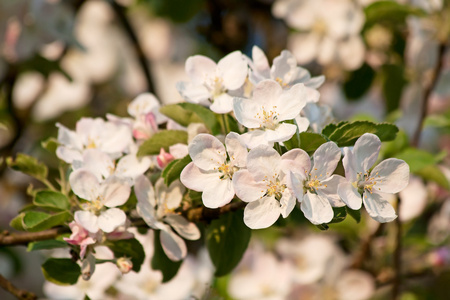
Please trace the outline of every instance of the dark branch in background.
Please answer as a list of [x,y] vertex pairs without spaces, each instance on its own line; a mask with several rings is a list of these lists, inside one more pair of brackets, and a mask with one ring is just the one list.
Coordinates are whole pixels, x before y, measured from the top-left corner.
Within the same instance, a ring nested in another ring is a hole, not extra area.
[[148,91],[154,94],[159,99],[156,93],[154,84],[149,66],[149,62],[146,57],[141,46],[137,36],[128,19],[126,15],[126,9],[115,1],[107,1],[109,2],[130,40],[136,53],[139,63],[144,73],[147,84]]
[[197,208],[193,208],[186,211],[185,215],[189,221],[196,222],[202,221],[209,222],[220,217],[220,215],[224,214],[228,212],[235,211],[245,207],[246,203],[241,201],[237,202],[230,203],[222,207],[215,209],[208,208],[203,206]]
[[31,300],[38,299],[36,295],[33,293],[23,290],[16,288],[13,284],[0,274],[0,287],[7,291],[19,299],[27,300]]
[[418,124],[411,143],[412,146],[416,147],[419,145],[421,133],[424,125],[424,120],[427,115],[428,111],[428,105],[430,98],[432,92],[436,86],[442,69],[443,63],[443,59],[446,49],[446,44],[442,42],[439,46],[437,61],[437,64],[431,76],[431,80],[429,86],[425,89],[424,96],[422,102],[420,116]]
[[385,226],[385,223],[379,223],[378,226],[375,231],[371,234],[364,240],[362,241],[359,252],[358,253],[355,257],[351,265],[351,268],[361,268],[363,264],[368,258],[370,256],[371,246],[372,243],[375,238],[381,234]]

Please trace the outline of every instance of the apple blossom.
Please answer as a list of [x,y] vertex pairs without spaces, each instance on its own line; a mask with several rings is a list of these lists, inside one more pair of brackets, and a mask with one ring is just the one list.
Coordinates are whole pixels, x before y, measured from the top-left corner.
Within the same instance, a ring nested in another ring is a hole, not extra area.
[[369,133],[364,133],[356,142],[352,151],[349,147],[344,148],[344,154],[343,163],[347,182],[340,183],[337,190],[339,195],[349,208],[356,210],[360,209],[363,202],[367,211],[372,218],[379,222],[388,222],[394,220],[397,216],[394,209],[390,203],[386,200],[387,194],[394,194],[401,191],[408,185],[409,179],[409,166],[402,160],[394,158],[390,158],[383,161],[379,164],[371,171],[369,170],[377,160],[381,145],[381,141],[376,135]]
[[209,208],[217,208],[228,203],[233,199],[235,192],[232,182],[233,174],[240,168],[246,167],[247,149],[241,140],[240,136],[234,132],[230,132],[226,137],[225,141],[226,147],[214,136],[207,134],[200,134],[195,137],[189,145],[189,154],[192,160],[183,170],[180,176],[181,182],[190,189],[203,192],[202,196],[203,204]]
[[96,234],[91,233],[87,230],[79,223],[78,219],[79,215],[75,215],[75,220],[68,224],[72,232],[71,236],[68,238],[63,238],[67,243],[80,246],[80,258],[83,259],[86,253],[87,247],[96,243],[97,239]]
[[281,122],[287,120],[291,120],[299,116],[301,111],[307,102],[314,102],[319,97],[319,93],[315,90],[305,87],[301,82],[287,90],[283,90],[281,86],[274,80],[263,80],[257,84],[253,92],[253,99],[239,98],[235,98],[233,107],[236,118],[240,124],[251,130],[243,135],[249,148],[253,148],[261,144],[271,145],[275,142],[281,142],[289,140],[295,133],[298,127],[296,125]]
[[280,156],[278,152],[272,148],[265,145],[261,145],[249,151],[247,159],[247,169],[240,170],[233,175],[233,183],[236,194],[242,201],[249,202],[245,208],[244,213],[244,223],[250,228],[255,229],[266,228],[274,224],[281,214],[285,218],[291,213],[296,203],[294,194],[288,185],[290,180],[290,172],[296,172],[300,173],[304,171],[309,161],[309,156],[303,156],[303,150],[298,149],[294,149]]
[[292,173],[290,183],[297,199],[301,204],[301,208],[306,218],[316,225],[330,222],[334,216],[332,206],[338,207],[346,205],[340,199],[337,190],[339,183],[343,182],[344,178],[338,175],[332,175],[340,160],[341,156],[341,151],[334,142],[328,142],[321,145],[315,152],[313,156],[314,165],[312,166],[308,159],[309,157],[306,152],[300,150],[305,162],[305,169],[303,173]]
[[163,177],[156,182],[155,189],[147,178],[143,174],[136,179],[135,190],[136,196],[138,200],[137,209],[138,213],[151,228],[161,230],[160,237],[162,247],[167,256],[174,261],[178,261],[184,258],[187,253],[187,249],[184,240],[175,233],[172,228],[180,235],[186,239],[192,240],[196,240],[200,238],[200,232],[194,223],[190,222],[180,215],[175,213],[175,209],[179,207],[183,196],[184,188],[179,181],[175,181],[168,188],[164,183]]
[[88,170],[84,169],[78,169],[71,173],[69,179],[73,192],[79,197],[88,201],[82,204],[83,210],[75,211],[75,218],[79,224],[92,233],[96,233],[99,229],[107,233],[113,232],[118,227],[125,224],[126,220],[126,215],[124,211],[115,207],[125,204],[129,197],[131,190],[130,185],[123,180],[114,175],[109,177],[101,183],[96,176]]
[[217,64],[209,58],[201,55],[192,56],[187,59],[185,67],[187,73],[192,81],[190,82],[178,82],[176,88],[186,101],[203,105],[209,107],[213,112],[221,114],[231,112],[233,103],[232,97],[229,93],[234,93],[244,85],[248,72],[248,66],[244,57],[240,51],[234,51],[220,60]]

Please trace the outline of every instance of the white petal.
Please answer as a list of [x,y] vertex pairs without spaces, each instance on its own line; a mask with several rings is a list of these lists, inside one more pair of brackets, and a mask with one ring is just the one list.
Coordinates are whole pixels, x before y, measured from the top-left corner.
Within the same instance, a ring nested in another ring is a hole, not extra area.
[[273,61],[273,65],[271,69],[271,78],[276,79],[274,80],[281,79],[284,83],[288,84],[292,83],[294,78],[292,78],[297,68],[297,62],[294,56],[287,50],[283,50],[279,56],[275,57]]
[[357,179],[357,174],[358,172],[362,172],[364,173],[361,166],[356,166],[356,159],[353,152],[350,148],[346,147],[343,149],[344,155],[342,161],[345,172],[345,177],[351,182],[355,182]]
[[340,160],[341,156],[341,152],[338,146],[333,142],[328,142],[321,145],[315,152],[313,156],[314,162],[313,167],[311,171],[311,176],[313,177],[317,176],[320,180],[330,177],[336,168]]
[[191,83],[192,82],[177,82],[176,87],[177,90],[184,99],[189,102],[207,106],[211,104],[209,100],[211,93],[204,85]]
[[199,168],[206,171],[216,169],[224,163],[226,159],[226,153],[225,146],[215,137],[209,134],[199,134],[192,140],[188,147],[188,150],[194,164]]
[[234,51],[223,58],[219,61],[217,66],[220,74],[223,80],[223,84],[227,89],[231,90],[235,90],[241,87],[244,83],[248,73],[248,67],[246,62],[241,52],[239,51]]
[[142,175],[138,177],[137,177],[135,182],[134,191],[139,202],[145,203],[149,203],[152,207],[156,207],[156,201],[155,196],[154,189],[149,180],[146,176]]
[[280,200],[280,207],[281,215],[285,218],[291,213],[294,208],[296,203],[296,199],[289,189],[287,189],[283,192],[282,197]]
[[309,119],[304,117],[300,117],[300,115],[294,119],[294,120],[298,128],[298,131],[299,133],[304,132],[307,130],[310,125],[310,121]]
[[156,229],[158,228],[158,223],[160,223],[157,219],[155,207],[151,205],[148,201],[146,202],[142,201],[138,201],[136,208],[137,212],[150,227]]
[[282,123],[274,130],[266,130],[265,133],[265,139],[269,142],[281,142],[289,140],[296,132],[297,128],[297,126],[293,124],[286,123]]
[[303,84],[305,84],[305,86],[315,89],[319,88],[325,81],[325,77],[324,75],[320,75],[320,76],[313,77]]
[[185,191],[185,188],[180,181],[176,180],[171,183],[168,188],[165,183],[163,178],[159,178],[155,184],[155,191],[158,205],[164,207],[168,209],[175,209],[179,207],[182,200],[183,195]]
[[313,224],[317,225],[326,223],[330,222],[333,218],[334,213],[329,201],[322,197],[318,195],[307,192],[303,199],[301,205],[301,209],[307,219]]
[[340,207],[345,206],[345,204],[341,199],[341,198],[338,194],[338,188],[339,184],[343,183],[348,182],[345,178],[339,175],[332,175],[332,176],[325,180],[320,181],[321,185],[317,190],[317,193],[328,200],[333,207]]
[[115,174],[122,177],[126,177],[134,179],[138,176],[144,174],[152,164],[151,158],[146,156],[138,158],[135,154],[129,154],[122,157],[117,164]]
[[71,148],[79,150],[83,149],[83,144],[80,138],[76,133],[76,132],[70,130],[61,124],[59,123],[55,123],[58,128],[58,142],[63,145],[68,146]]
[[233,110],[238,121],[241,124],[247,128],[259,128],[261,124],[259,120],[255,115],[262,110],[261,106],[258,102],[251,99],[235,97],[233,101]]
[[287,175],[288,170],[297,173],[305,174],[305,171],[309,171],[311,166],[311,161],[309,156],[304,150],[296,148],[289,151],[285,153],[281,156],[281,168]]
[[252,51],[252,58],[255,71],[260,74],[266,78],[270,77],[269,76],[270,68],[268,60],[266,56],[262,50],[258,47],[257,46],[253,46]]
[[82,161],[79,162],[74,160],[73,165],[74,169],[82,168],[83,167],[87,169],[97,176],[98,180],[101,181],[105,178],[109,177],[115,166],[112,160],[109,155],[97,149],[88,149],[84,151]]
[[319,41],[320,45],[318,50],[317,59],[318,62],[323,65],[327,65],[333,62],[335,59],[337,53],[337,49],[338,45],[337,41],[329,37],[325,36]]
[[356,141],[353,152],[354,156],[356,160],[356,172],[365,172],[369,170],[377,160],[379,152],[381,147],[381,143],[380,139],[376,135],[369,133],[365,133]]
[[233,179],[233,184],[236,195],[244,202],[249,202],[254,201],[261,198],[267,192],[267,187],[265,183],[261,181],[255,181],[252,175],[249,171],[244,169],[239,171],[234,174]]
[[69,177],[69,181],[72,189],[75,194],[81,198],[91,201],[97,198],[99,194],[100,185],[98,180],[96,176],[91,172],[85,169],[79,169],[72,172]]
[[272,225],[276,222],[280,215],[281,211],[279,202],[275,198],[271,197],[265,197],[261,199],[250,203],[245,207],[244,212],[244,222],[249,228],[253,229],[257,229],[266,228]]
[[160,239],[162,247],[167,257],[173,261],[178,261],[182,259],[186,256],[187,252],[186,244],[182,238],[181,238],[171,230],[169,226],[164,225],[164,229],[161,230],[160,235]]
[[233,97],[228,94],[224,93],[216,97],[215,96],[213,103],[209,106],[210,110],[218,114],[225,114],[231,112],[233,109]]
[[229,156],[234,165],[241,168],[246,166],[248,151],[243,140],[241,139],[240,135],[234,132],[231,132],[226,136],[225,143],[227,150]]
[[113,231],[118,227],[124,225],[126,221],[126,217],[125,212],[120,209],[116,208],[112,208],[102,212],[98,218],[98,225],[101,230],[108,233]]
[[220,180],[221,173],[214,171],[203,171],[196,166],[192,161],[184,168],[180,175],[180,181],[188,188],[197,191],[203,191],[206,186],[213,184]]
[[203,84],[206,78],[214,76],[216,71],[217,66],[215,62],[209,58],[205,56],[199,55],[189,57],[186,61],[185,68],[186,72],[194,84]]
[[165,216],[164,221],[170,225],[176,232],[186,239],[191,240],[195,240],[199,239],[201,235],[199,230],[195,224],[186,220],[183,216],[176,214],[169,214]]
[[284,90],[284,91],[277,100],[277,110],[279,114],[279,121],[289,120],[293,119],[300,114],[300,112],[306,104],[308,102],[314,101],[315,99],[319,97],[319,93],[315,90],[305,87],[303,83],[296,84],[288,90]]
[[382,194],[377,193],[373,192],[374,193],[369,193],[366,191],[363,196],[363,202],[366,210],[373,219],[381,223],[389,222],[394,220],[397,216],[394,209],[390,203],[385,199],[384,199]]
[[101,184],[100,193],[103,197],[103,205],[110,207],[114,207],[119,206],[125,204],[129,197],[131,192],[131,188],[128,183],[118,177],[114,175],[109,177]]
[[253,149],[261,145],[272,147],[274,143],[266,140],[266,131],[260,130],[251,130],[241,135],[241,137],[245,144],[247,148],[252,149]]
[[56,150],[56,154],[58,158],[70,164],[77,160],[82,160],[82,154],[80,151],[82,150],[78,150],[63,146],[59,146]]
[[275,174],[279,174],[281,158],[277,151],[270,147],[261,145],[256,148],[252,149],[249,153],[247,159],[247,169],[252,175],[256,181],[261,181],[265,178],[272,178]]
[[74,217],[75,221],[81,225],[81,226],[87,230],[92,233],[96,233],[99,229],[97,221],[98,217],[94,214],[88,211],[76,211],[74,215]]
[[296,173],[290,172],[290,181],[288,181],[288,187],[289,187],[293,190],[294,194],[298,201],[298,202],[302,202],[304,195],[304,187],[303,183],[305,179],[304,174],[305,173]]
[[232,182],[232,180],[228,179],[219,179],[212,184],[205,187],[203,191],[202,198],[203,203],[205,207],[212,208],[217,208],[227,204],[232,200],[235,194],[234,188]]
[[408,164],[402,160],[394,158],[390,158],[383,161],[374,168],[371,173],[371,177],[375,178],[376,183],[373,188],[380,192],[387,193],[396,193],[404,189],[408,185],[409,181],[410,170]]
[[[265,105],[270,106],[274,105],[278,102],[278,98],[282,95],[283,91],[280,85],[276,81],[267,79],[269,80],[264,80],[258,83],[255,87],[253,91],[253,101],[257,103],[261,106]],[[249,111],[248,113],[252,114],[256,114],[257,111]],[[267,106],[266,109],[270,109]]]
[[356,188],[349,182],[345,182],[338,185],[338,189],[337,190],[338,194],[344,202],[348,207],[354,210],[358,210],[360,209],[362,205],[362,201],[361,196]]

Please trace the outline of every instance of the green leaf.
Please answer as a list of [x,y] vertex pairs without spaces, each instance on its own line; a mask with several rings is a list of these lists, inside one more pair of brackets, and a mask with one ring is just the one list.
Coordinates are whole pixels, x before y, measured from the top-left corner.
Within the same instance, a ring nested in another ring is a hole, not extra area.
[[68,210],[70,209],[70,205],[69,200],[65,195],[59,192],[53,191],[46,190],[42,191],[38,191],[35,196],[33,200],[33,204],[39,207],[45,208],[51,211],[55,211]]
[[202,121],[198,116],[198,115],[191,111],[187,110],[183,108],[177,104],[170,104],[172,105],[167,105],[163,106],[160,108],[160,112],[184,127],[186,127],[191,123],[202,123]]
[[368,90],[372,84],[373,80],[375,77],[375,71],[365,62],[360,68],[350,73],[349,77],[343,86],[344,91],[347,98],[351,100],[353,99],[357,99],[363,96]]
[[387,141],[394,140],[398,131],[398,129],[395,125],[391,124],[385,123],[376,124],[371,122],[365,121],[356,121],[349,123],[345,123],[334,130],[328,137],[328,138],[336,143],[340,147],[353,146],[357,139],[365,133],[372,133],[378,136],[381,141]]
[[23,222],[23,218],[25,215],[24,211],[17,216],[11,220],[9,225],[13,228],[20,231],[26,231],[25,226]]
[[145,257],[145,253],[143,248],[140,242],[137,239],[133,238],[131,239],[117,240],[113,241],[109,240],[104,244],[112,250],[116,258],[125,257],[130,258],[133,264],[133,270],[136,272],[140,272],[141,266],[144,261]]
[[138,151],[137,156],[153,155],[158,155],[162,147],[167,152],[169,151],[169,147],[173,145],[178,143],[187,144],[188,136],[187,132],[182,130],[165,130],[156,133],[141,145]]
[[403,88],[407,83],[405,75],[405,69],[403,65],[385,64],[382,69],[383,76],[382,87],[383,94],[385,98],[387,111],[389,113],[397,109],[398,109]]
[[442,187],[448,190],[450,190],[450,184],[447,178],[439,168],[438,166],[434,165],[429,165],[425,167],[416,172],[417,175],[428,181],[432,181],[435,182]]
[[48,258],[41,267],[42,271],[44,275],[47,280],[59,285],[72,285],[77,283],[78,279],[81,274],[81,269],[79,265],[71,259],[67,258]]
[[329,229],[329,226],[326,224],[318,224],[320,225],[315,225],[316,227],[322,231],[325,231]]
[[28,211],[24,213],[23,220],[24,227],[27,231],[34,232],[45,230],[63,224],[73,216],[68,211],[64,211],[54,214],[49,214],[41,212],[35,211]]
[[41,146],[45,149],[52,153],[55,153],[57,148],[59,145],[59,143],[57,139],[53,137],[51,137],[47,139],[46,140],[41,142]]
[[319,146],[329,141],[327,139],[324,135],[316,133],[308,132],[303,132],[301,133],[300,134],[300,148],[309,153],[311,153],[315,151]]
[[151,261],[151,265],[152,269],[161,271],[163,275],[163,283],[170,281],[177,273],[181,265],[182,261],[175,262],[169,259],[165,253],[162,247],[160,240],[160,231],[154,231],[154,253]]
[[360,210],[353,210],[347,207],[345,207],[346,209],[347,214],[351,216],[357,223],[360,223],[361,219],[361,214]]
[[226,275],[234,269],[241,259],[248,245],[251,235],[251,229],[246,226],[243,221],[243,210],[240,210],[224,214],[218,219],[212,221],[206,232],[206,241],[208,250],[212,261],[216,269],[214,276],[218,277]]
[[38,241],[29,243],[27,249],[27,251],[33,251],[47,249],[63,248],[68,247],[68,243],[64,241],[58,240],[44,240],[42,241]]
[[192,161],[190,156],[186,155],[184,158],[180,159],[174,160],[167,165],[163,171],[161,176],[165,179],[164,180],[165,183],[168,187],[173,181],[178,180],[182,171],[185,167],[188,164]]
[[198,115],[198,116],[206,126],[212,133],[214,135],[220,134],[221,132],[221,127],[219,122],[216,116],[212,111],[205,107],[197,104],[189,103],[179,103],[178,105],[185,109],[186,110],[193,112]]
[[405,161],[409,165],[411,173],[415,173],[428,166],[436,163],[435,156],[432,154],[424,150],[409,147],[400,153],[396,155],[397,158]]
[[36,158],[29,156],[25,154],[19,153],[14,161],[11,157],[8,157],[6,161],[8,166],[17,171],[19,171],[40,180],[46,179],[48,174],[48,170],[47,166],[42,163],[38,162]]
[[382,23],[395,24],[405,24],[406,17],[410,15],[421,16],[427,15],[423,10],[413,6],[400,4],[394,1],[377,1],[366,7],[364,11],[366,16],[366,22],[365,27],[367,28],[376,24]]
[[321,133],[322,133],[322,135],[329,137],[330,135],[334,133],[335,130],[349,123],[348,121],[343,121],[336,124],[335,123],[331,123],[324,127]]
[[334,217],[333,218],[329,223],[329,224],[334,223],[339,223],[345,220],[346,216],[347,216],[347,212],[345,207],[332,207],[334,213]]

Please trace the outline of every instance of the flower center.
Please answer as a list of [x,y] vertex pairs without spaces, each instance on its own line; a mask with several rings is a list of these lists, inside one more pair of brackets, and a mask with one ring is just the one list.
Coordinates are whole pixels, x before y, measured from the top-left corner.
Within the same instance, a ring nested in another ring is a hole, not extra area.
[[278,77],[274,80],[279,83],[282,88],[286,88],[289,87],[289,84],[283,81],[283,79],[279,77]]
[[230,165],[232,164],[228,162],[227,163],[223,163],[219,166],[218,170],[221,174],[220,179],[224,180],[225,179],[232,179],[233,174],[238,170],[238,168],[234,166]]
[[[380,178],[377,171],[374,176],[369,173],[371,172],[367,171],[363,174],[362,172],[358,173],[357,177],[356,188],[357,186],[359,192],[362,193],[365,191],[367,191],[372,194],[376,184],[382,182],[382,180],[376,178]],[[380,190],[380,188],[377,189]]]
[[[322,183],[321,180],[325,179],[321,176],[323,176],[321,173],[318,177],[317,175],[312,176],[311,172],[307,174],[307,178],[304,182],[304,192],[309,191],[313,193],[317,193],[317,189],[321,187],[327,187],[327,185]],[[305,173],[307,172],[306,170]],[[328,172],[327,175],[328,177]]]
[[267,188],[266,192],[264,196],[267,196],[274,197],[278,200],[282,199],[282,194],[285,190],[286,188],[286,184],[284,184],[280,181],[278,177],[279,177],[278,174],[275,174],[272,179],[273,180],[268,180],[266,175],[264,180],[266,183]]
[[214,79],[210,80],[209,86],[210,86],[211,91],[213,100],[217,97],[221,95],[227,91],[225,87],[223,85],[223,79],[219,77],[215,76]]
[[278,116],[279,116],[276,110],[277,106],[273,106],[271,110],[266,110],[264,106],[263,109],[261,113],[258,112],[255,116],[255,118],[260,120],[260,128],[263,129],[275,130],[278,126],[279,122],[278,121]]

